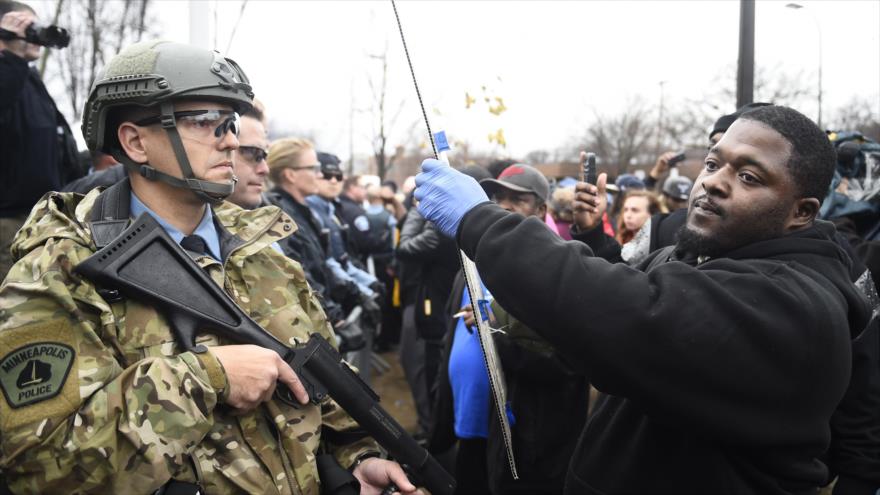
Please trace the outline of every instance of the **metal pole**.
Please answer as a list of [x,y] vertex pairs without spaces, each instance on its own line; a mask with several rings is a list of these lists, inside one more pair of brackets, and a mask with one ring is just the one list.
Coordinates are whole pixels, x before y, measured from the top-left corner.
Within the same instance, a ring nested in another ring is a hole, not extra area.
[[737,79],[737,100],[736,105],[738,109],[746,104],[753,102],[754,76],[754,70],[755,4],[754,0],[740,0],[740,20],[739,43],[739,53]]

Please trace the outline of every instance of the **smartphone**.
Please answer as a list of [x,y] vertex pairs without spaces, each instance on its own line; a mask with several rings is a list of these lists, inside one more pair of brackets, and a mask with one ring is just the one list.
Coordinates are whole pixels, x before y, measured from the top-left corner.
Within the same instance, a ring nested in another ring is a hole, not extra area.
[[672,157],[668,160],[668,166],[671,167],[675,167],[678,163],[682,162],[686,159],[686,155],[685,151],[681,151]]
[[594,153],[588,152],[582,164],[581,177],[581,181],[596,185],[597,180],[596,157]]

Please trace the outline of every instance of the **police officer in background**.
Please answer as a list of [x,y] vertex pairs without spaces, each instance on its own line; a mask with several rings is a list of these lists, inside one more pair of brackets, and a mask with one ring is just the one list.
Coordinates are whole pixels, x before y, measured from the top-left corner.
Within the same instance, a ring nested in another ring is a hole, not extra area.
[[[78,163],[76,145],[68,125],[49,94],[38,73],[30,64],[40,58],[41,46],[18,39],[0,39],[0,238],[0,278],[4,277],[13,264],[9,251],[12,238],[25,221],[28,213],[40,197],[48,191],[60,190],[63,185],[84,174]],[[37,21],[34,11],[27,5],[14,1],[0,0],[0,29],[24,39],[27,28]]]
[[[116,236],[108,221],[124,227],[130,218],[150,213],[241,308],[281,341],[305,340],[315,332],[333,341],[334,335],[299,266],[271,247],[274,242],[291,234],[293,222],[274,207],[245,211],[222,200],[234,190],[233,153],[238,147],[239,112],[248,111],[253,95],[246,76],[234,62],[208,50],[170,42],[153,41],[133,44],[111,60],[97,78],[85,107],[83,133],[90,148],[110,152],[129,169],[129,178],[103,192],[95,190],[85,196],[55,192],[39,202],[12,245],[18,260],[0,291],[0,431],[4,448],[0,462],[7,481],[14,492],[152,493],[158,489],[168,493],[319,493],[322,484],[315,459],[322,451],[355,476],[363,493],[378,493],[392,481],[405,492],[416,491],[396,463],[378,458],[377,446],[332,399],[313,406],[294,371],[274,352],[254,345],[231,345],[215,335],[200,335],[199,342],[209,347],[206,353],[181,352],[168,325],[152,306],[128,299],[108,299],[90,282],[71,272],[74,267]],[[302,405],[295,409],[272,398],[277,381],[291,389]]]

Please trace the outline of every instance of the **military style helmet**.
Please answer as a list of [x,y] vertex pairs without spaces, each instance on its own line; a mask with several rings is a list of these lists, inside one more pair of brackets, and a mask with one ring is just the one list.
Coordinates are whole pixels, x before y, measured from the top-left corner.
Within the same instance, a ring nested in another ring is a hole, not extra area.
[[[188,45],[166,41],[156,40],[132,44],[109,61],[96,78],[84,108],[82,131],[88,147],[93,151],[101,151],[112,155],[129,169],[135,171],[150,180],[160,180],[175,186],[189,189],[207,201],[214,203],[220,202],[233,191],[235,183],[221,184],[197,179],[193,173],[177,128],[172,101],[183,99],[196,99],[214,101],[228,104],[241,114],[251,109],[254,95],[247,76],[233,60],[224,57],[217,52]],[[123,151],[109,117],[113,109],[130,106],[159,107],[159,120],[168,135],[184,179],[160,172],[148,164],[136,164]]]

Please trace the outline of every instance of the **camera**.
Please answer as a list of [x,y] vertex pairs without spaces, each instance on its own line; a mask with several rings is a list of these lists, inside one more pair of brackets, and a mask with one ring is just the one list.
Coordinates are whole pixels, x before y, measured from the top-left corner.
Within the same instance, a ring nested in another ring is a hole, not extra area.
[[70,42],[70,36],[68,30],[54,25],[41,25],[37,23],[32,23],[25,29],[25,38],[20,38],[14,32],[3,29],[0,29],[0,39],[7,40],[22,39],[29,43],[35,44],[51,48],[64,48],[68,46]]

